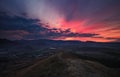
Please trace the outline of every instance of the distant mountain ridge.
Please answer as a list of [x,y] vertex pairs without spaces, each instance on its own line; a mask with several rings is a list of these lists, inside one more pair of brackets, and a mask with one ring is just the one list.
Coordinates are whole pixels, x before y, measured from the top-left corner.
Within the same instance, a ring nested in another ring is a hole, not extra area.
[[4,44],[13,43],[12,41],[5,39],[0,39],[0,44]]
[[16,40],[12,41],[5,39],[0,39],[0,44],[4,45],[2,44],[7,45],[12,44],[23,45],[27,45],[32,46],[30,45],[35,46],[49,46],[47,45],[51,46],[49,45],[54,46],[71,46],[76,45],[84,47],[110,47],[115,48],[120,49],[120,48],[119,48],[120,44],[119,42],[115,42],[103,43],[99,42],[87,41],[86,42],[78,41],[72,40],[74,41],[70,40],[67,41],[63,40],[54,40],[46,39],[32,40]]
[[78,43],[82,43],[80,42],[85,43],[116,43],[120,44],[120,42],[100,42],[90,41],[82,42],[84,41],[72,40],[57,40],[45,39],[32,40],[13,40],[13,41],[6,39],[0,39],[0,43],[6,43],[11,42],[11,43],[15,41],[48,41],[61,42],[65,42]]

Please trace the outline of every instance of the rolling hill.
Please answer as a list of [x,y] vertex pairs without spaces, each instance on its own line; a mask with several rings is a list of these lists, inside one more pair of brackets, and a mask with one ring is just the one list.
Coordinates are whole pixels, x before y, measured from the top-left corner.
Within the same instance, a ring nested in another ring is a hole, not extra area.
[[69,53],[62,52],[58,53],[54,55],[52,55],[44,59],[36,61],[36,62],[31,65],[20,70],[16,70],[15,72],[11,72],[8,77],[119,77],[120,75],[119,76],[120,69],[116,69],[107,67],[97,62],[96,62],[89,60],[82,59],[75,55],[76,54]]

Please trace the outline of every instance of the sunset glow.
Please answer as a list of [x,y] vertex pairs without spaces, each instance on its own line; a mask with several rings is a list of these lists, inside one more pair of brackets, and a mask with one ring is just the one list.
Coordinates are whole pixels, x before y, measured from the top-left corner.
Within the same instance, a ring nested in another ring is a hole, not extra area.
[[[2,22],[0,33],[1,31],[1,38],[14,39],[45,39],[72,40],[87,41],[106,42],[116,42],[120,41],[120,9],[120,5],[118,0],[90,0],[43,0],[12,0],[11,2],[7,0],[3,1],[3,0],[2,1],[0,4],[0,9],[1,9],[0,13],[1,19],[4,22]],[[21,17],[29,22],[30,19],[30,23],[26,23],[25,21],[22,22],[18,25],[24,25],[19,27],[18,28],[17,23],[9,22],[9,24],[4,23],[9,21],[9,19],[19,21],[20,16]],[[11,32],[16,31],[16,33],[22,33],[16,38],[14,37],[14,33]],[[6,20],[3,20],[5,15],[3,15],[3,13],[6,14]],[[24,23],[25,23],[28,25],[32,25],[34,26],[28,26],[26,27]],[[23,31],[27,33],[28,34],[21,34],[24,33],[20,31]],[[34,22],[34,19],[40,20],[35,22]],[[37,24],[36,27],[33,24]],[[12,24],[16,25],[14,27]],[[9,32],[9,33],[6,32],[10,31]],[[11,25],[12,25],[12,26],[8,26]],[[17,5],[17,9],[16,7]],[[7,17],[8,15],[8,19]],[[32,19],[32,23],[31,21]]]

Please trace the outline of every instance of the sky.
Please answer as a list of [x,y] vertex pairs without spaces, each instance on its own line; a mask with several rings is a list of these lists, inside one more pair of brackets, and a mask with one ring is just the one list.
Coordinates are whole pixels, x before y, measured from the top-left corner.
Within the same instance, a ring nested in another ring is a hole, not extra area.
[[3,38],[13,40],[34,40],[43,39],[62,40],[73,40],[86,41],[105,42],[120,42],[120,0],[0,0],[0,38]]

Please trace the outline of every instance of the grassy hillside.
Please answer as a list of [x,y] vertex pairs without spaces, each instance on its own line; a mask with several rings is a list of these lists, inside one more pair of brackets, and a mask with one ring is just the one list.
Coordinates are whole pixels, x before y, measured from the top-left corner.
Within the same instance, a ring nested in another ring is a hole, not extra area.
[[61,52],[63,53],[59,53],[51,56],[42,60],[37,61],[31,65],[25,68],[18,70],[17,70],[14,72],[10,73],[7,77],[118,77],[120,76],[119,73],[119,69],[117,69],[109,68],[99,63],[88,60],[85,60],[81,59],[75,55],[69,53],[65,53]]

